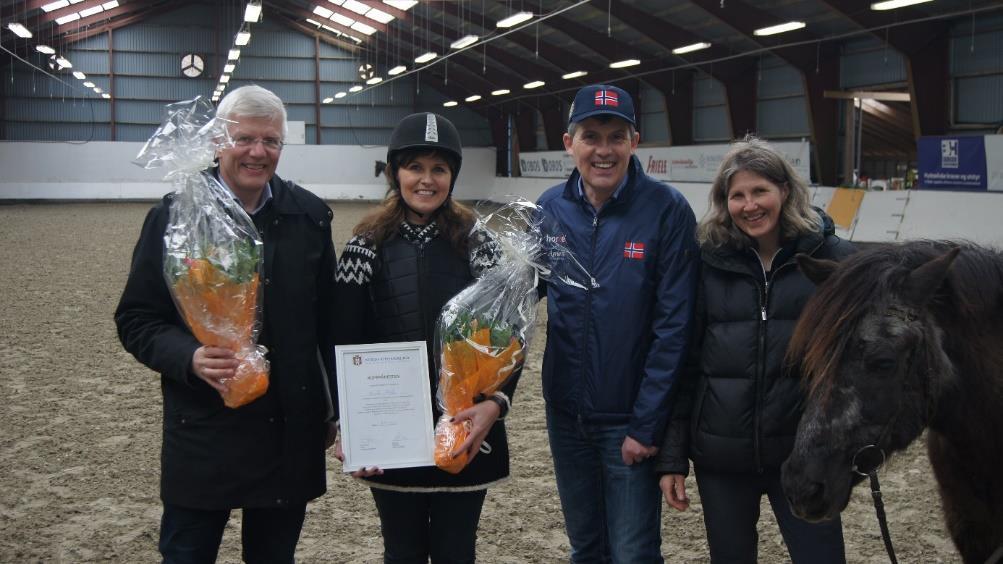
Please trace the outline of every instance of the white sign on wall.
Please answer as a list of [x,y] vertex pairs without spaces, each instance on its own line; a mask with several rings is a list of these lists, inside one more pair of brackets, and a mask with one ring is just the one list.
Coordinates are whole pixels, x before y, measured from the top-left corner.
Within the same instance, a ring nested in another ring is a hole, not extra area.
[[[712,182],[723,159],[730,148],[729,144],[678,146],[670,147],[638,148],[635,153],[647,174],[660,180],[683,182]],[[520,154],[520,170],[523,177],[567,178],[575,167],[572,158],[565,151],[526,152]],[[810,144],[806,139],[798,142],[774,142],[770,144],[782,153],[792,165],[797,173],[810,183]]]

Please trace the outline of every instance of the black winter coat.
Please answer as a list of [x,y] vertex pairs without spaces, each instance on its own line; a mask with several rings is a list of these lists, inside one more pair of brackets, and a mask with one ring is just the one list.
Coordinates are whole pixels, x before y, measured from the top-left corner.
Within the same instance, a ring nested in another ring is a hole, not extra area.
[[702,249],[702,268],[698,293],[694,346],[688,361],[683,390],[679,397],[656,464],[659,473],[687,474],[689,457],[695,467],[724,472],[760,472],[778,469],[790,453],[802,409],[801,379],[784,371],[784,355],[798,317],[816,287],[801,273],[793,256],[799,252],[823,259],[839,260],[853,252],[853,245],[836,237],[831,219],[823,214],[823,232],[785,243],[773,262],[768,284],[762,263],[753,249],[739,250],[730,247]]
[[191,359],[200,344],[181,321],[162,274],[164,234],[173,195],[168,195],[149,211],[134,251],[130,273],[114,317],[124,347],[146,366],[160,374],[164,404],[161,467],[161,496],[164,502],[199,509],[282,506],[314,499],[325,492],[325,442],[328,420],[332,413],[329,391],[332,387],[329,355],[319,353],[330,349],[333,342],[332,329],[335,254],[331,236],[332,212],[322,200],[295,184],[273,177],[270,184],[274,198],[252,217],[264,242],[264,316],[259,342],[269,349],[270,383],[267,394],[236,410],[225,407],[219,394],[191,371]]

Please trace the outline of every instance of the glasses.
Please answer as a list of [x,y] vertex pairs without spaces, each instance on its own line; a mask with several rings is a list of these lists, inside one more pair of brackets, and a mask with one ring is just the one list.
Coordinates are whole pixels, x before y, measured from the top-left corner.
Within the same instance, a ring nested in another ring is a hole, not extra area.
[[250,148],[260,142],[265,149],[272,151],[281,151],[284,145],[283,141],[273,138],[258,138],[247,136],[241,136],[234,139],[234,146],[242,148]]

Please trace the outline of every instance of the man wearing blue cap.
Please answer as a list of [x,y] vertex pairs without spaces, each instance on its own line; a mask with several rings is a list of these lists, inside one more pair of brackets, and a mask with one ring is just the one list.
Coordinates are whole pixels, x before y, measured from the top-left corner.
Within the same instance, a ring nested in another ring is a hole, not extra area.
[[565,285],[548,285],[548,336],[542,371],[549,437],[573,563],[608,562],[634,564],[663,563],[660,548],[661,495],[652,457],[662,439],[689,338],[694,303],[698,249],[695,239],[695,216],[679,191],[646,175],[634,152],[639,141],[632,98],[623,89],[608,85],[591,85],[577,91],[563,143],[577,166],[566,183],[548,189],[538,202],[551,221],[548,235],[563,239],[599,285],[585,291]]

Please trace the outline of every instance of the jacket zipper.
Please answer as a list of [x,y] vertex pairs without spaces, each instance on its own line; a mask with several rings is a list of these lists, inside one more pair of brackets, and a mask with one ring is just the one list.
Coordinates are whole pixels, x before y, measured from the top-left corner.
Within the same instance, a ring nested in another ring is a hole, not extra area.
[[[591,323],[591,309],[593,290],[591,284],[586,293],[585,324],[585,332],[583,330],[581,376],[581,384],[583,387],[587,377],[586,373],[588,362],[588,341]],[[598,224],[598,211],[593,215],[590,260],[590,274],[595,271],[595,259]],[[578,422],[582,423],[582,405],[584,394],[580,385],[579,389],[578,406]]]
[[[754,396],[755,400],[754,421],[754,451],[756,468],[759,474],[764,472],[762,461],[761,444],[761,428],[766,360],[765,346],[768,315],[768,307],[770,282],[762,259],[756,254],[761,268],[763,284],[759,293],[761,315],[759,325],[758,336],[756,377],[754,381]],[[779,248],[771,260],[775,259],[779,252]]]

